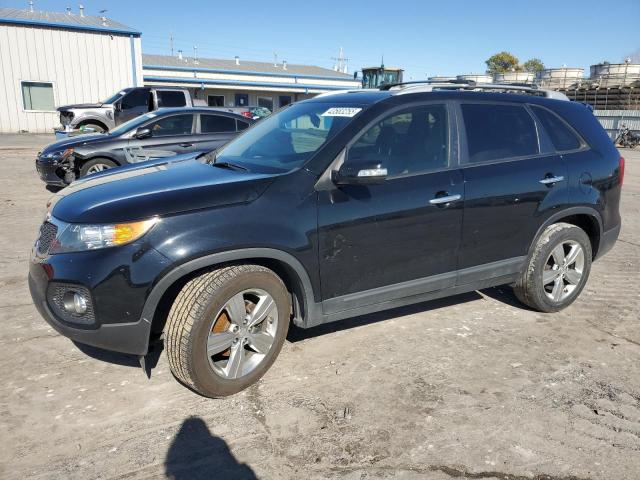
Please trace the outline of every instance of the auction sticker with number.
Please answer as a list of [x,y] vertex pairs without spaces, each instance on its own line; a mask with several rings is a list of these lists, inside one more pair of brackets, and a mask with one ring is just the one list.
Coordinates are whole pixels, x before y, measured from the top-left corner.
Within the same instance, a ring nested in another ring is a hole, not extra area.
[[353,117],[362,110],[362,108],[340,107],[332,107],[325,112],[321,114],[321,116],[344,117]]

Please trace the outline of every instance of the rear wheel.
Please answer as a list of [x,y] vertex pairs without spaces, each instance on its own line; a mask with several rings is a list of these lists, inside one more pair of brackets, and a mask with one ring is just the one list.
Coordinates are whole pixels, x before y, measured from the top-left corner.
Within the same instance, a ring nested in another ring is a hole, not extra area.
[[556,312],[570,305],[578,296],[586,284],[590,272],[592,257],[592,251],[590,239],[582,229],[573,225],[565,223],[559,223],[550,226],[542,233],[535,246],[526,269],[515,284],[514,291],[519,300],[532,308],[544,312]]
[[234,394],[254,383],[265,373],[275,360],[284,342],[288,329],[291,309],[289,295],[280,278],[269,269],[256,265],[238,265],[218,269],[195,278],[186,284],[178,295],[170,311],[165,334],[165,346],[171,370],[178,380],[205,396],[218,397]]
[[83,164],[80,170],[80,177],[82,177],[103,171],[117,166],[117,164],[111,160],[102,158],[98,158],[87,161]]

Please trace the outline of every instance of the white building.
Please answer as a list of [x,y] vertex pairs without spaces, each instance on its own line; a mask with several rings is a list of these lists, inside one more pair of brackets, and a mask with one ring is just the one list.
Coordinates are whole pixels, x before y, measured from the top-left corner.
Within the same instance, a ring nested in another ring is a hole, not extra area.
[[186,58],[181,56],[141,55],[141,33],[127,26],[105,17],[85,15],[83,9],[61,13],[39,11],[32,9],[0,8],[0,133],[49,133],[60,124],[56,108],[63,105],[100,102],[125,87],[148,85],[178,86],[188,88],[193,96],[212,106],[264,106],[273,111],[286,104],[328,91],[360,87],[360,81],[347,74],[315,66],[246,61],[238,58],[227,60]]
[[333,90],[360,88],[361,83],[351,75],[316,66],[279,63],[248,61],[236,57],[232,60],[185,57],[180,54],[176,56],[153,55],[143,54],[143,76],[145,85],[181,86],[189,89],[194,97],[204,100],[209,106],[262,106],[274,111],[287,104]]
[[55,110],[57,106],[76,103],[96,102],[106,98],[122,88],[142,84],[142,62],[140,32],[107,18],[85,15],[83,11],[60,13],[0,8],[0,133],[33,132],[51,132],[53,128],[59,125],[59,117]]

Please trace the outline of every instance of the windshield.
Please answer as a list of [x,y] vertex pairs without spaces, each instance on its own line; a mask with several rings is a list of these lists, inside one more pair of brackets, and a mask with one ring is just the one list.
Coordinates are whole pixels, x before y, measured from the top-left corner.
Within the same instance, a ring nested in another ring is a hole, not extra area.
[[102,102],[104,104],[110,104],[114,103],[122,97],[126,92],[122,91],[119,91]]
[[262,120],[230,143],[217,153],[215,162],[239,164],[250,170],[283,173],[294,169],[302,165],[330,139],[334,136],[363,109],[359,106],[349,106],[320,102],[302,102],[291,106]]
[[109,131],[110,134],[116,136],[123,134],[133,129],[138,127],[145,122],[157,116],[157,114],[153,112],[149,112],[149,113],[136,117],[128,121],[123,123],[115,128]]

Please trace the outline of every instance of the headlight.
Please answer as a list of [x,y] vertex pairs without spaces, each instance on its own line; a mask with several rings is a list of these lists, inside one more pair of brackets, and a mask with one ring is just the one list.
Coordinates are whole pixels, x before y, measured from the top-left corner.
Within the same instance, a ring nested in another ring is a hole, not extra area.
[[97,224],[93,225],[85,224],[67,224],[65,228],[58,234],[49,251],[50,254],[73,252],[91,250],[115,246],[125,245],[138,239],[150,230],[154,225],[160,221],[157,217],[152,219],[129,223],[107,224]]
[[66,159],[74,153],[74,149],[72,148],[68,148],[63,151],[59,151],[53,152],[43,155],[43,157],[49,159],[53,159],[56,163]]

